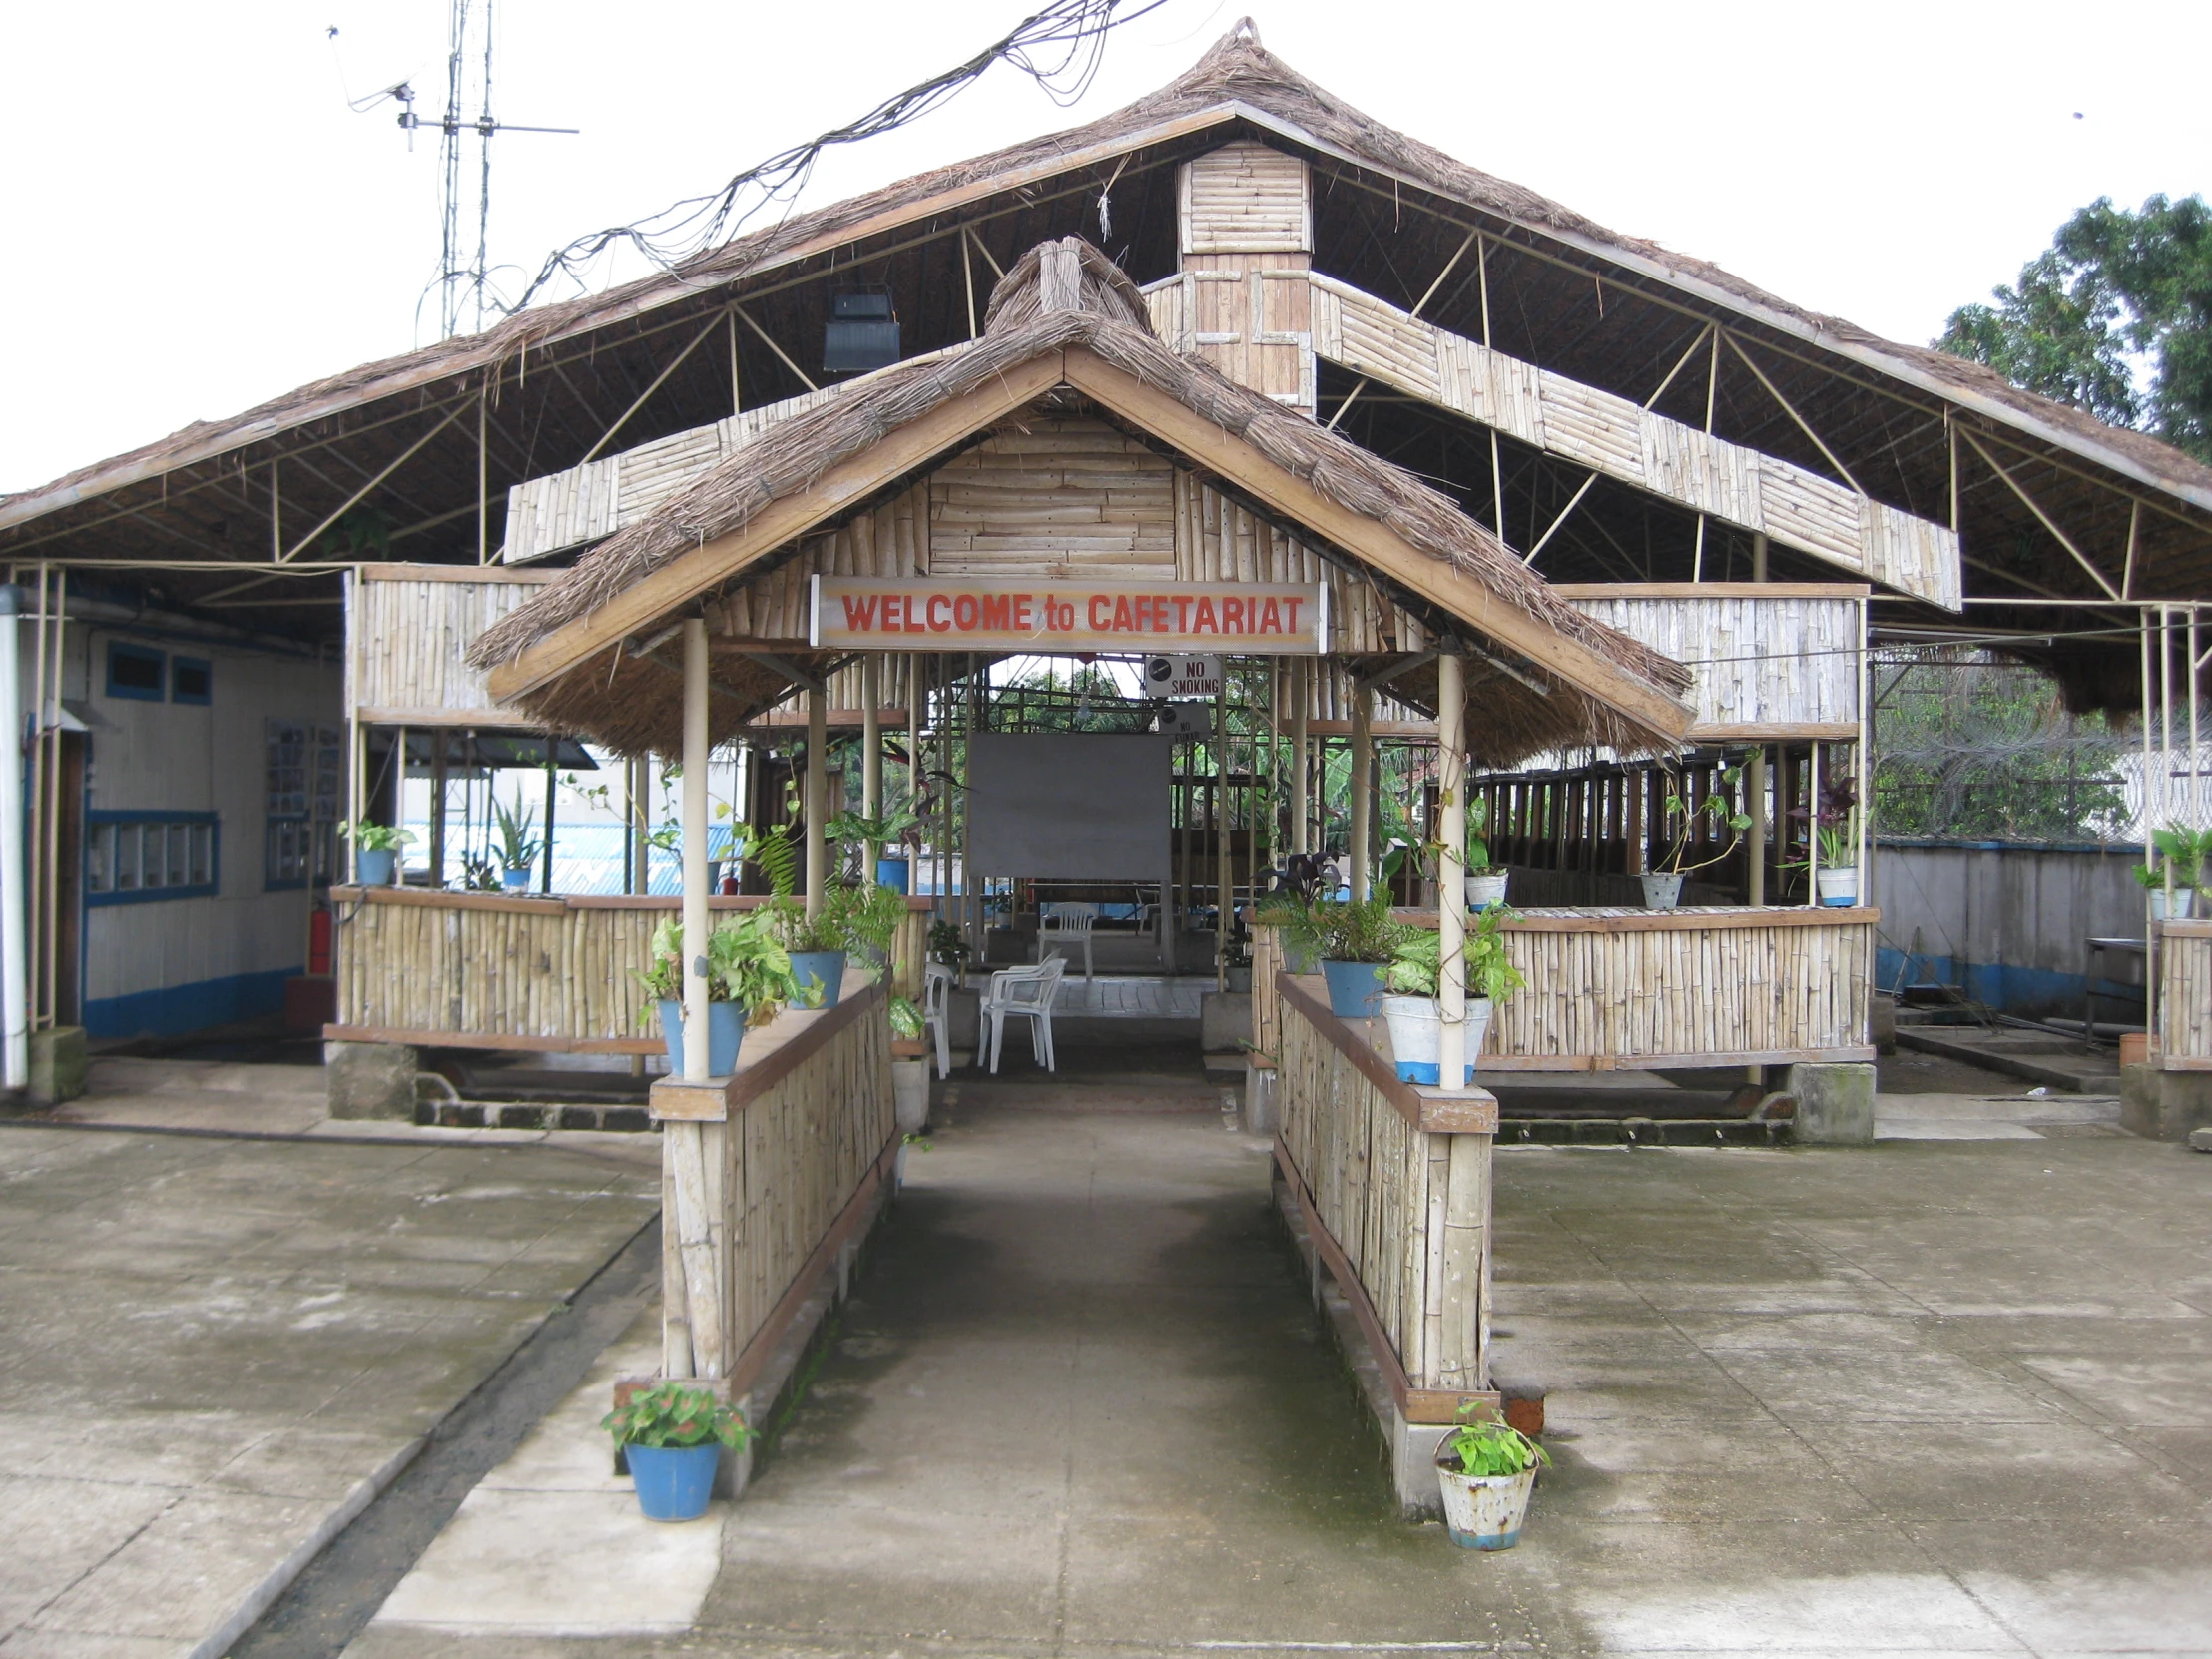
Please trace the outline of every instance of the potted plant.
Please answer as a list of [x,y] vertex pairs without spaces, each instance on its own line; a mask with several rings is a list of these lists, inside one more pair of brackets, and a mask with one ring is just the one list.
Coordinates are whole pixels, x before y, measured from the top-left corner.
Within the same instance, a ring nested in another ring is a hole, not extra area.
[[1267,871],[1268,888],[1254,912],[1256,923],[1277,928],[1284,971],[1297,975],[1312,974],[1319,959],[1309,951],[1314,937],[1304,925],[1305,912],[1320,899],[1331,878],[1325,861],[1316,854],[1291,854],[1280,868]]
[[1368,1018],[1380,1014],[1384,972],[1408,928],[1393,917],[1388,892],[1379,889],[1362,903],[1323,897],[1282,913],[1286,950],[1320,963],[1329,991],[1332,1012],[1341,1018]]
[[1490,804],[1487,796],[1469,800],[1466,811],[1463,887],[1465,903],[1470,910],[1480,912],[1505,902],[1508,872],[1505,866],[1493,864],[1486,836]]
[[[1402,1081],[1440,1085],[1440,1014],[1441,937],[1435,930],[1408,928],[1397,944],[1385,973],[1386,992],[1380,1001],[1388,1028],[1397,1075]],[[1464,1077],[1457,1086],[1471,1086],[1495,1005],[1525,986],[1525,978],[1507,954],[1501,930],[1512,913],[1500,904],[1485,908],[1465,937]]]
[[602,1419],[632,1477],[643,1514],[650,1520],[675,1522],[695,1520],[706,1514],[723,1451],[741,1451],[754,1435],[740,1411],[717,1400],[711,1390],[668,1382],[636,1391]]
[[927,948],[929,959],[953,969],[956,986],[963,988],[967,961],[973,952],[959,925],[947,920],[931,921],[928,931]]
[[1817,898],[1821,906],[1852,907],[1858,902],[1859,872],[1857,861],[1857,842],[1854,828],[1848,820],[1843,825],[1824,825],[1816,831],[1821,860],[1815,872]]
[[502,869],[502,889],[509,892],[526,892],[530,887],[534,865],[545,844],[533,836],[534,817],[525,807],[519,816],[495,800],[493,809],[500,844],[499,859]]
[[1223,968],[1224,989],[1230,993],[1249,994],[1252,988],[1253,966],[1249,939],[1244,933],[1240,932],[1231,935],[1226,945]]
[[[778,939],[770,912],[764,908],[729,918],[710,933],[707,952],[709,989],[708,1074],[719,1078],[735,1071],[745,1028],[768,1023],[786,1005],[816,1006],[820,993],[796,981],[789,954]],[[646,972],[633,974],[650,998],[640,1017],[647,1022],[658,1015],[673,1075],[682,1075],[685,1070],[683,984],[683,924],[670,916],[659,923],[650,940],[651,964]]]
[[794,899],[779,897],[765,908],[791,956],[793,972],[802,985],[813,983],[821,988],[821,1007],[835,1006],[841,995],[842,979],[849,959],[858,952],[874,957],[871,969],[884,964],[905,910],[902,894],[878,884],[827,884],[815,916],[810,917]]
[[2157,921],[2189,918],[2193,914],[2196,894],[2206,886],[2206,862],[2212,858],[2212,830],[2197,831],[2175,822],[2151,833],[2151,845],[2160,862],[2136,869],[2137,880],[2151,891],[2150,916]]
[[1538,1468],[1551,1462],[1544,1449],[1520,1431],[1498,1420],[1464,1420],[1439,1444],[1436,1461],[1443,1506],[1453,1542],[1463,1548],[1499,1550],[1513,1547],[1518,1541]]
[[338,832],[354,844],[358,880],[362,886],[386,886],[394,883],[400,848],[417,840],[412,833],[401,828],[382,825],[368,820],[355,820],[340,826]]
[[[1732,767],[1719,774],[1724,789],[1707,795],[1693,806],[1681,793],[1679,778],[1668,769],[1669,786],[1665,796],[1662,823],[1674,828],[1657,869],[1641,876],[1646,908],[1671,911],[1679,906],[1682,885],[1688,874],[1721,862],[1734,850],[1738,837],[1753,822],[1749,814],[1736,809],[1735,792],[1741,777],[1742,767]],[[1710,857],[1694,863],[1685,863],[1696,827],[1708,821],[1732,830],[1728,840]]]
[[[902,1135],[918,1134],[927,1122],[929,1106],[929,1061],[926,1057],[904,1058],[894,1056],[891,1062],[896,1127]],[[888,1012],[892,1036],[903,1041],[919,1041],[925,1036],[926,1022],[920,1008],[904,994],[889,997]]]
[[830,819],[825,826],[825,835],[839,843],[860,843],[864,856],[872,859],[872,879],[878,884],[904,895],[910,890],[911,862],[907,854],[884,855],[883,847],[918,848],[920,818],[908,809],[895,809],[870,817],[847,811]]

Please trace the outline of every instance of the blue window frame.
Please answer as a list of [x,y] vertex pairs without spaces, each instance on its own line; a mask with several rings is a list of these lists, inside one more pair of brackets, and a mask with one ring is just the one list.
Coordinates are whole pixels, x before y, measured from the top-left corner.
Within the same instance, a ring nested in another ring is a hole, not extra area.
[[91,810],[86,814],[85,899],[87,907],[160,901],[217,894],[220,878],[220,825],[215,813],[129,810]]
[[212,704],[212,664],[208,660],[178,656],[172,660],[170,678],[170,698],[173,703],[205,706]]
[[110,641],[108,652],[106,691],[110,698],[150,701],[165,701],[167,680],[167,655],[159,650],[125,641]]

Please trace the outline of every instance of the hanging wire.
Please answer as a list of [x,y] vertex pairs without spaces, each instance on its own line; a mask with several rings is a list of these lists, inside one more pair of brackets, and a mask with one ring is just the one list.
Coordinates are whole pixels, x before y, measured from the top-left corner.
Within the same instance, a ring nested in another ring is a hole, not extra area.
[[582,292],[592,266],[610,251],[627,247],[669,273],[722,244],[773,203],[795,204],[823,153],[832,147],[859,143],[905,126],[938,109],[1002,61],[1030,78],[1060,107],[1070,107],[1088,92],[1101,66],[1107,33],[1161,8],[1169,0],[1055,0],[966,61],[883,101],[857,120],[783,151],[735,176],[713,194],[685,199],[647,218],[590,233],[553,252],[505,313],[520,311],[564,276]]

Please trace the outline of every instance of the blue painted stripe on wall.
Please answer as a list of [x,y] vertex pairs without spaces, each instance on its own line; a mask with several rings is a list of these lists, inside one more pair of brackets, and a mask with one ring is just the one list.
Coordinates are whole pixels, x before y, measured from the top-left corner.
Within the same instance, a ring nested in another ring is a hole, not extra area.
[[[2025,1017],[2057,1013],[2079,1019],[2086,981],[2082,974],[2007,965],[1963,962],[1944,955],[1915,955],[1909,983],[1937,983],[1963,985],[1966,996],[1991,1008]],[[1897,985],[1906,955],[1886,945],[1877,950],[1877,985],[1886,991]],[[2119,1002],[2105,1000],[2101,992],[2131,990],[2139,999],[2141,987],[2128,985],[2099,976],[2098,1020],[2126,1018]]]
[[248,973],[85,1002],[84,1023],[88,1036],[95,1038],[123,1038],[180,1035],[212,1026],[283,1011],[285,981],[305,971],[303,966]]

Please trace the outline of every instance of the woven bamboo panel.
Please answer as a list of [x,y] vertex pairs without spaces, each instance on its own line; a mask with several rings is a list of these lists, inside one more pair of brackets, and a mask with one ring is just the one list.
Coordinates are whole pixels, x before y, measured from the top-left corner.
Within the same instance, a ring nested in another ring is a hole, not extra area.
[[1279,930],[1274,926],[1255,921],[1252,930],[1252,988],[1253,1044],[1256,1055],[1273,1060],[1279,1053],[1281,1006],[1275,975],[1283,964]]
[[1229,378],[1310,414],[1315,404],[1315,366],[1309,258],[1304,252],[1212,255],[1203,267],[1187,267],[1176,281],[1181,293],[1173,318],[1177,348],[1197,354]]
[[1861,684],[1859,599],[1765,598],[1586,597],[1570,588],[1566,593],[1576,608],[1695,670],[1692,701],[1700,725],[1761,726],[1857,722]]
[[2164,1057],[2212,1064],[2212,928],[2191,928],[2186,924],[2168,923],[2162,939],[2160,969],[2161,1021],[2161,1052]]
[[1481,1260],[1487,1248],[1488,1136],[1427,1133],[1413,1127],[1341,1046],[1319,1030],[1295,1004],[1283,1002],[1280,1006],[1279,1095],[1284,1146],[1314,1199],[1316,1210],[1355,1273],[1412,1387],[1441,1389],[1480,1388],[1486,1382]]
[[927,486],[929,572],[935,576],[1017,577],[1159,580],[1172,574],[1175,563],[1175,467],[1166,459],[1102,421],[1081,417],[1044,417],[1010,424],[932,473]]
[[[534,1039],[553,1049],[651,1037],[645,999],[634,975],[648,968],[653,927],[680,908],[676,897],[611,905],[409,893],[403,903],[377,899],[345,907],[336,940],[337,1024],[357,1029],[449,1033],[464,1047],[468,1038]],[[894,938],[892,978],[896,990],[918,996],[928,914],[910,909]]]
[[1567,379],[1443,330],[1332,277],[1316,274],[1311,327],[1317,354],[1393,388],[1434,402],[1546,451],[1797,548],[1955,610],[1959,601],[1957,537],[1946,528],[1865,499],[1844,484],[1640,408],[1626,398]]
[[1231,144],[1196,158],[1179,169],[1180,248],[1184,254],[1240,253],[1308,251],[1313,247],[1308,169],[1304,160],[1250,141]]
[[352,707],[382,710],[477,710],[521,726],[535,724],[494,704],[486,692],[483,673],[468,666],[462,654],[482,632],[541,591],[543,584],[509,579],[477,581],[406,577],[399,566],[365,567],[348,611],[348,663],[354,680],[347,700]]

